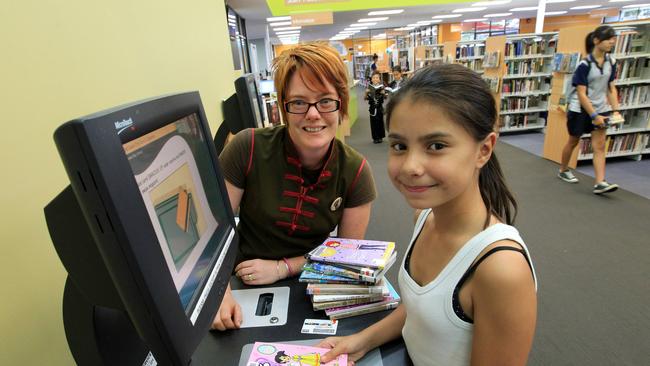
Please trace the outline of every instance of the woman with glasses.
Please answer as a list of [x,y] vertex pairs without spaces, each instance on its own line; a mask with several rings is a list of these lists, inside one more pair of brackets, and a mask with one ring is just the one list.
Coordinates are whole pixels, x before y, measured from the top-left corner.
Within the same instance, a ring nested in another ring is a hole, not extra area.
[[[347,71],[337,51],[329,45],[312,43],[298,46],[282,53],[273,63],[275,86],[285,125],[266,128],[245,130],[237,134],[220,155],[220,161],[233,211],[239,210],[239,253],[234,272],[247,285],[269,284],[300,273],[305,260],[304,255],[322,242],[336,229],[339,237],[360,239],[364,237],[376,192],[371,170],[365,158],[353,149],[335,138],[340,121],[347,116],[349,99]],[[239,328],[242,321],[241,309],[232,296],[229,287],[213,323],[213,328],[221,330]]]

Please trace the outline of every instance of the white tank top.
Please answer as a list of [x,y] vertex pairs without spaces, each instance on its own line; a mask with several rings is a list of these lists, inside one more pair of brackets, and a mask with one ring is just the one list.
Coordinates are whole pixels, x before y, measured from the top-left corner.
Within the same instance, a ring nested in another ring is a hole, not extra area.
[[[482,231],[468,241],[454,256],[436,278],[424,286],[418,285],[405,270],[405,262],[415,241],[423,227],[427,217],[432,210],[428,209],[422,212],[417,221],[411,241],[400,267],[398,278],[401,292],[402,302],[405,306],[407,315],[402,333],[409,355],[415,366],[432,365],[454,366],[470,364],[473,329],[473,324],[463,321],[455,314],[452,304],[453,291],[461,278],[482,251],[494,242],[506,239],[517,242],[524,250],[530,260],[529,252],[518,232],[514,227],[504,224],[495,224]],[[536,287],[537,282],[532,261],[530,263]]]

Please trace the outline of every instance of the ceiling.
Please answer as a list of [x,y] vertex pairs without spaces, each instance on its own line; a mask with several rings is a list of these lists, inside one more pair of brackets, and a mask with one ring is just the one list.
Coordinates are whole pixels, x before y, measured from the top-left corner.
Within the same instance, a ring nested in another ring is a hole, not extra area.
[[[380,9],[369,9],[335,12],[333,16],[334,24],[302,27],[300,34],[300,41],[327,40],[352,24],[357,23],[358,19],[371,17],[367,14],[372,10],[405,9],[401,14],[387,15],[389,19],[375,24],[353,36],[366,38],[370,35],[379,34],[381,29],[391,29],[405,26],[419,21],[432,20],[432,16],[437,15],[451,14],[454,9],[471,7],[474,2],[457,2],[449,4],[438,4],[403,7],[398,6]],[[273,16],[265,0],[226,0],[227,4],[246,20],[246,30],[248,39],[259,39],[265,36],[267,24],[266,18]],[[585,14],[591,10],[570,10],[571,7],[589,5],[600,5],[601,7],[593,10],[609,8],[620,8],[625,5],[630,5],[647,3],[647,0],[625,0],[617,2],[610,2],[610,0],[577,0],[559,3],[548,3],[555,0],[547,0],[546,11],[567,11],[566,15]],[[508,3],[501,5],[492,5],[483,11],[463,13],[461,17],[450,19],[443,19],[442,23],[458,23],[466,19],[482,18],[486,14],[510,12],[508,11],[513,8],[537,6],[538,0],[512,0]],[[507,18],[536,18],[536,10],[512,12]],[[281,42],[270,28],[271,43],[276,44]],[[363,5],[371,4],[373,0],[366,0]]]

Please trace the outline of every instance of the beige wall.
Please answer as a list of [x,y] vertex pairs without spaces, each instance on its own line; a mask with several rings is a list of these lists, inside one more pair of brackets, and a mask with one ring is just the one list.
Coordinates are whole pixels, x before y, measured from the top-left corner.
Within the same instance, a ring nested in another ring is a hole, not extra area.
[[2,295],[0,303],[0,329],[3,335],[0,344],[0,365],[73,365],[62,328],[61,303],[65,273],[53,249],[43,217],[43,208],[68,182],[52,139],[55,128],[67,120],[122,103],[172,92],[199,90],[214,134],[221,120],[220,101],[234,92],[233,81],[240,72],[233,69],[223,2],[203,0],[184,2],[167,0],[59,1],[2,1],[0,8],[0,101],[3,131],[0,135],[1,154],[3,158],[0,225]]

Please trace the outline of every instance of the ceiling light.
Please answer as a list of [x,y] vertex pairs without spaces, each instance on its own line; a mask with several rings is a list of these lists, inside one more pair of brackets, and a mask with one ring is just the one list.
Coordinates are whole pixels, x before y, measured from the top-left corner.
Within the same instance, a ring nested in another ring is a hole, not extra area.
[[582,5],[584,6],[579,6],[571,7],[570,10],[577,10],[592,9],[597,8],[602,6],[600,5]]
[[501,13],[485,14],[484,16],[485,18],[500,17],[506,17],[512,15],[512,13],[508,12],[506,13]]
[[357,23],[358,22],[374,22],[381,21],[389,19],[389,17],[376,17],[374,18],[366,18],[358,19]]
[[498,5],[507,4],[511,2],[511,0],[500,0],[496,1],[487,1],[477,2],[471,5],[474,6],[491,6]]
[[365,27],[378,24],[375,22],[370,22],[368,23],[359,23],[351,24],[350,27]]
[[283,16],[279,17],[274,17],[266,18],[267,22],[287,21],[289,21],[291,20],[291,16]]
[[527,11],[534,11],[538,9],[538,7],[518,7],[520,8],[515,8],[509,9],[510,12]]
[[369,28],[367,27],[356,27],[354,28],[344,28],[345,31],[358,31]]
[[367,14],[370,16],[384,15],[399,14],[405,11],[404,10],[404,9],[397,9],[393,10],[389,10],[377,11],[372,11]]
[[301,29],[301,26],[294,26],[292,27],[286,27],[274,28],[274,31],[278,31],[293,30],[297,30]]
[[299,34],[300,32],[300,30],[296,30],[292,31],[286,31],[276,32],[277,35],[288,34]]
[[546,3],[546,4],[553,3],[562,3],[573,2],[576,0],[547,0]]
[[621,8],[637,8],[650,6],[650,4],[644,3],[646,4],[638,4],[626,5]]
[[415,23],[417,24],[428,25],[434,22],[432,21],[434,20],[427,20],[423,21],[419,21]]
[[461,21],[464,22],[480,22],[487,21],[487,19],[485,18],[478,18],[474,19],[468,19]]
[[268,24],[272,27],[283,26],[288,26],[292,25],[292,22],[290,21],[285,21],[287,22],[282,22],[270,23]]
[[551,11],[549,12],[545,12],[545,15],[549,16],[552,15],[560,15],[565,14],[568,12],[566,11]]
[[472,7],[468,8],[462,8],[456,9],[451,12],[456,13],[475,12],[476,12],[485,10],[488,7]]
[[407,27],[409,26],[405,27],[398,28],[392,29],[395,31],[406,31],[414,29],[416,27]]
[[610,0],[609,2],[613,3],[622,2],[627,2],[634,1],[636,0]]
[[374,36],[372,37],[374,38],[384,38],[386,37],[386,33],[380,33],[382,34],[378,34]]
[[444,15],[437,15],[432,17],[432,19],[438,19],[455,18],[460,17],[463,15],[461,14],[446,14]]

